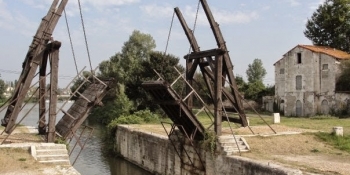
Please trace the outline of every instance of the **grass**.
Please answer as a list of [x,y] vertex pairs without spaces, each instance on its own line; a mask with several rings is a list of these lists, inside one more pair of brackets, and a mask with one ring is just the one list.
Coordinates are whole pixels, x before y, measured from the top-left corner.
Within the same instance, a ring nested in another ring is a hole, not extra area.
[[[315,134],[318,138],[324,142],[333,146],[338,149],[349,152],[350,154],[350,118],[341,119],[337,117],[331,116],[323,116],[325,115],[311,117],[307,118],[295,117],[281,117],[281,124],[273,124],[273,118],[272,114],[270,115],[266,114],[260,115],[248,113],[247,116],[249,119],[250,126],[256,126],[269,124],[270,125],[282,125],[295,128],[310,129],[312,130],[323,131]],[[208,116],[204,113],[201,113],[198,118],[202,124],[206,127],[210,126],[212,122]],[[332,135],[332,127],[339,126],[343,127],[344,137],[340,137]],[[223,122],[223,127],[227,127],[229,126],[227,122]],[[231,125],[234,128],[240,127],[231,123]],[[315,149],[313,152],[317,152]]]
[[18,148],[1,148],[0,151],[0,163],[1,161],[0,168],[0,174],[4,173],[4,174],[12,172],[14,172],[19,169],[26,169],[29,167],[36,169],[39,168],[46,166],[36,162],[32,156],[30,155],[29,151],[24,149]]
[[350,153],[350,135],[347,135],[343,137],[334,135],[335,134],[323,133],[319,132],[321,133],[317,133],[316,136],[323,141],[335,147],[336,148]]

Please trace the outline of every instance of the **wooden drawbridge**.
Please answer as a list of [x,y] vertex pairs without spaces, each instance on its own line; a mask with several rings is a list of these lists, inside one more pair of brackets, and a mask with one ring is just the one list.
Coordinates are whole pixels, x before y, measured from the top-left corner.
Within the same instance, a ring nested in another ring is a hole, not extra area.
[[160,106],[168,116],[180,130],[183,134],[188,136],[188,137],[196,140],[200,140],[204,139],[205,134],[204,132],[205,130],[203,126],[192,112],[187,105],[169,84],[164,81],[153,81],[147,82],[142,83],[142,87],[150,94],[151,94],[153,98],[155,103],[159,104]]
[[[23,69],[16,86],[13,95],[6,104],[1,109],[8,108],[4,117],[1,121],[1,125],[6,126],[5,131],[8,135],[3,142],[8,138],[13,131],[22,121],[26,117],[29,112],[18,122],[18,115],[26,104],[25,99],[30,89],[34,87],[38,83],[40,87],[36,88],[39,95],[38,101],[39,105],[38,130],[39,134],[47,136],[47,142],[55,142],[56,133],[60,134],[66,139],[71,137],[82,124],[91,110],[95,105],[100,104],[102,99],[106,94],[112,81],[110,80],[99,80],[95,75],[91,67],[91,74],[88,78],[81,76],[82,71],[77,75],[74,79],[78,77],[85,79],[76,91],[70,95],[79,97],[67,112],[62,109],[64,105],[57,111],[57,101],[59,54],[59,49],[62,44],[58,41],[53,41],[52,34],[64,10],[68,0],[53,0],[52,4],[47,13],[43,18],[39,26],[27,53],[22,66]],[[83,84],[89,82],[87,89],[81,95],[78,91]],[[65,114],[56,126],[56,116],[60,111]],[[38,74],[39,82],[32,85],[33,80]],[[50,74],[50,85],[47,89],[46,79]],[[46,70],[47,64],[51,66],[51,70],[48,74]],[[45,101],[49,99],[49,106],[47,109]],[[48,114],[49,123],[46,122],[47,114]],[[90,65],[91,66],[91,61],[89,57]],[[70,83],[66,89],[70,87]],[[37,105],[35,104],[31,110]]]
[[102,99],[106,94],[112,81],[108,81],[110,80],[103,81],[96,79],[95,82],[90,84],[81,95],[80,93],[78,98],[73,104],[68,111],[60,110],[65,114],[59,121],[56,125],[56,132],[61,135],[63,139],[71,138],[77,130],[87,118],[92,108],[96,105],[100,105]]

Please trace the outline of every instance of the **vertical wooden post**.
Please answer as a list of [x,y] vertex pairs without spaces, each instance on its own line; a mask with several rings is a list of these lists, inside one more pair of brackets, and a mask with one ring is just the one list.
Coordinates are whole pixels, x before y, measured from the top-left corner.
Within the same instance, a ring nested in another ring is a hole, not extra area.
[[[244,112],[243,105],[241,99],[241,98],[238,93],[238,89],[233,72],[233,66],[230,58],[227,52],[223,56],[224,62],[224,66],[225,66],[223,70],[224,74],[221,75],[227,74],[229,82],[231,83],[231,90],[235,101],[232,101],[233,105],[235,106],[240,117],[240,119],[241,123],[244,127],[248,125],[245,113]],[[215,21],[211,11],[206,0],[200,0],[203,7],[203,9],[206,15],[217,43],[218,47],[224,50],[227,50],[226,44],[221,31],[217,22]]]
[[57,91],[58,75],[59,49],[61,45],[61,43],[57,41],[54,41],[52,46],[52,50],[50,62],[51,69],[50,84],[51,84],[50,89],[50,96],[49,111],[49,115],[48,134],[48,142],[54,142],[55,140],[55,131],[56,117],[57,97]]
[[47,61],[49,53],[50,52],[45,52],[42,59],[42,64],[41,62],[40,66],[39,75],[40,73],[39,80],[39,117],[38,132],[41,136],[42,135],[46,134],[46,112],[46,102],[45,104],[46,96],[46,73]]
[[218,137],[219,136],[221,135],[222,127],[221,125],[222,121],[222,85],[223,81],[222,77],[223,63],[223,55],[217,55],[215,59],[215,68],[216,66],[215,75],[215,83],[214,106],[214,110],[215,124],[214,129]]
[[[189,87],[189,85],[186,84],[186,94],[189,94],[192,90],[190,86],[191,86],[193,86],[193,77],[190,77],[191,75],[190,76],[187,70],[189,70],[193,65],[193,60],[191,59],[186,59],[186,80],[190,85]],[[192,110],[193,106],[193,95],[190,95],[187,100],[187,104],[189,109]]]

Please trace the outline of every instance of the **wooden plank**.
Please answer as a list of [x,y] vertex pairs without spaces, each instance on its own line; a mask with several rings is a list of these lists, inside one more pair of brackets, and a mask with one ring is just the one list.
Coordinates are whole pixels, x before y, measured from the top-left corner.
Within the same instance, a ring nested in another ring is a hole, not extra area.
[[218,55],[215,60],[216,62],[215,67],[216,65],[215,78],[215,82],[214,101],[214,129],[217,135],[217,136],[221,136],[222,130],[222,107],[222,88],[223,90],[222,84],[223,82],[222,81],[223,79],[221,78],[222,72],[223,57],[222,55]]
[[51,68],[50,85],[50,99],[49,114],[48,133],[48,142],[52,142],[52,144],[55,140],[55,132],[56,114],[57,102],[58,76],[59,56],[59,49],[62,43],[55,41],[58,46],[59,44],[59,47],[55,47],[53,53],[51,53],[51,57],[50,64]]
[[184,58],[189,59],[197,59],[201,58],[208,57],[216,56],[226,54],[224,53],[228,52],[222,49],[212,49],[208,50],[195,52],[191,52],[193,53],[184,56]]

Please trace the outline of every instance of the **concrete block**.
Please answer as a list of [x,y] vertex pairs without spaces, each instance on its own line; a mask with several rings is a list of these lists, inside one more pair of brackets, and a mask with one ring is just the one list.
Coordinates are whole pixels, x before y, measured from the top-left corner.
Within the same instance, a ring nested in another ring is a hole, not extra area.
[[273,122],[274,124],[279,123],[280,123],[280,114],[278,113],[273,113]]
[[333,133],[337,136],[343,136],[343,127],[337,126],[335,127],[333,127]]

